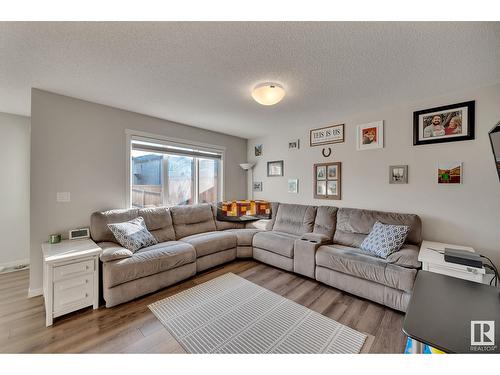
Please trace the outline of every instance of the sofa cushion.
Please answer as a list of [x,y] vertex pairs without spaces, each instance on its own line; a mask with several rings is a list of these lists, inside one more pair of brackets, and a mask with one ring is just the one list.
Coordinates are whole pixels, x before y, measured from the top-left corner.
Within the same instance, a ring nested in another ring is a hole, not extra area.
[[96,244],[103,250],[100,256],[100,261],[104,262],[121,259],[128,258],[133,256],[133,252],[114,242],[100,242]]
[[261,232],[261,230],[257,229],[248,229],[245,228],[241,229],[229,229],[225,231],[235,234],[237,238],[237,246],[252,246],[253,240],[254,235],[259,232]]
[[171,214],[176,237],[178,239],[204,232],[216,231],[216,227],[211,205],[206,204],[197,205],[175,206],[170,209]]
[[104,263],[105,271],[103,274],[104,287],[108,288],[133,280],[176,268],[183,265],[195,262],[196,256],[194,248],[190,245],[184,242],[174,241],[169,241],[144,248],[134,253],[132,257],[108,262]]
[[111,223],[118,223],[128,221],[137,217],[138,215],[138,209],[120,209],[97,212],[92,213],[90,220],[90,230],[92,239],[96,242],[114,242],[116,241],[115,237],[107,225]]
[[125,222],[119,223],[108,224],[108,226],[116,238],[116,241],[124,247],[134,252],[141,248],[153,245],[158,243],[157,239],[147,230],[143,217],[138,217]]
[[372,255],[386,259],[391,254],[399,250],[403,244],[409,231],[409,227],[405,225],[401,225],[383,224],[377,221],[374,225],[372,230],[368,236],[363,241],[360,247],[360,249]]
[[409,233],[406,238],[406,243],[415,245],[419,245],[422,240],[421,235],[421,221],[418,215],[387,212],[347,208],[339,208],[337,215],[337,227],[334,236],[334,242],[346,246],[359,247],[366,236],[370,233],[375,222],[379,221],[385,224],[406,225],[410,227]]
[[289,258],[293,258],[294,254],[294,244],[295,240],[301,237],[292,234],[281,232],[276,231],[272,231],[268,231],[256,233],[253,238],[253,246],[257,248],[263,249]]
[[332,239],[335,232],[337,220],[337,214],[338,208],[331,206],[318,206],[317,209],[314,225],[313,232],[327,236]]
[[228,231],[213,231],[209,232],[196,234],[182,238],[179,240],[191,244],[195,248],[197,257],[200,257],[218,252],[229,249],[236,248],[237,244],[237,235]]
[[296,235],[302,235],[303,233],[312,232],[313,230],[316,213],[316,207],[314,206],[291,204],[279,204],[274,224],[271,230]]
[[418,246],[409,244],[404,244],[402,248],[396,252],[389,255],[386,260],[389,263],[395,264],[403,267],[412,268],[421,268],[422,265],[420,261],[418,261],[418,257],[420,249]]
[[171,216],[169,208],[165,207],[156,207],[152,208],[142,208],[138,210],[138,216],[143,217],[145,222],[146,226],[153,236],[160,242],[174,241],[176,239]]
[[413,284],[418,270],[412,268],[406,268],[390,263],[383,259],[368,255],[357,248],[339,245],[326,245],[319,247],[316,253],[316,265],[368,280],[400,290],[411,292],[413,288]]

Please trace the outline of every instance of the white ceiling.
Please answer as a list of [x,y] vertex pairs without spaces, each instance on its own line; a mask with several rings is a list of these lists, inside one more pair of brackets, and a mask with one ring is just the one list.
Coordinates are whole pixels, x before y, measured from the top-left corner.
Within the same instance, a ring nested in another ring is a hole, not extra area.
[[[204,128],[248,138],[283,131],[298,126],[313,127],[331,123],[345,115],[439,95],[457,90],[500,82],[500,23],[361,23],[243,22],[239,23],[171,22],[147,23],[52,23],[14,23],[0,22],[0,112],[30,115],[30,88],[34,87]],[[250,96],[251,87],[263,81],[274,81],[283,84],[288,94],[280,104],[269,107],[258,105]]]

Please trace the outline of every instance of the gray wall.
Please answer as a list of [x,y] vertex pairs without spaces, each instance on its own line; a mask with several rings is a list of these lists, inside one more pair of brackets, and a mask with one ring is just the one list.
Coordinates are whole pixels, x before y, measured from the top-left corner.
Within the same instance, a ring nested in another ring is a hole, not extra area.
[[29,258],[29,191],[30,167],[29,163],[30,141],[30,121],[29,117],[0,113],[0,223],[0,236],[2,243],[0,250],[0,267],[26,263]]
[[[67,235],[68,229],[88,226],[90,214],[97,210],[126,207],[126,143],[125,128],[226,147],[224,171],[224,193],[226,199],[237,199],[246,196],[245,172],[239,167],[239,163],[246,162],[247,140],[226,135],[110,107],[34,89],[33,88],[31,105],[32,117],[31,150],[31,253],[30,290],[32,294],[41,288],[42,276],[40,246],[50,233],[62,233]],[[56,192],[71,192],[71,203],[56,203]]]
[[[380,110],[372,113],[364,113],[347,118],[331,118],[331,124],[346,123],[346,143],[332,145],[333,155],[327,159],[322,156],[320,147],[309,147],[309,129],[329,125],[308,123],[300,129],[292,129],[285,134],[248,140],[248,160],[258,162],[254,169],[254,181],[263,181],[263,192],[254,192],[255,198],[307,204],[342,206],[416,213],[423,218],[423,239],[474,246],[476,250],[494,258],[500,267],[500,184],[496,174],[488,132],[500,119],[500,84],[432,99],[432,90],[429,91],[430,100]],[[461,102],[468,100],[476,100],[476,139],[471,141],[412,146],[412,112],[417,110]],[[312,164],[328,161],[342,161],[342,201],[317,200],[313,198]],[[366,151],[356,151],[355,134],[356,125],[384,119],[385,148]],[[460,185],[437,185],[436,168],[438,160],[464,162],[464,183]],[[388,166],[400,164],[409,164],[409,185],[389,185],[388,180]],[[285,177],[266,177],[266,161],[284,159]],[[299,179],[299,195],[287,193],[287,181],[294,178]],[[300,138],[301,148],[296,151],[288,151],[288,140]],[[263,157],[254,157],[254,144],[263,143]]]

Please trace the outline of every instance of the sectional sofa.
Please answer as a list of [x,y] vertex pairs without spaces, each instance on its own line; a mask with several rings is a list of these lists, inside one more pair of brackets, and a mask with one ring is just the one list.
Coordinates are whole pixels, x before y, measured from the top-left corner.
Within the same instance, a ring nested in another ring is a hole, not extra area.
[[[103,250],[101,257],[103,296],[108,308],[174,284],[212,267],[240,258],[253,258],[261,262],[314,279],[334,287],[401,311],[406,311],[417,272],[421,265],[417,258],[421,239],[421,221],[417,215],[325,206],[313,206],[292,204],[272,203],[272,219],[245,223],[226,222],[217,220],[215,206],[207,204],[188,206],[117,210],[92,213],[91,219],[91,236]],[[385,259],[374,257],[359,249],[360,244],[369,233],[376,220],[388,224],[404,224],[410,226],[410,231],[402,248]],[[158,244],[141,249],[133,253],[117,244],[107,224],[126,221],[142,216],[147,227],[157,240]]]

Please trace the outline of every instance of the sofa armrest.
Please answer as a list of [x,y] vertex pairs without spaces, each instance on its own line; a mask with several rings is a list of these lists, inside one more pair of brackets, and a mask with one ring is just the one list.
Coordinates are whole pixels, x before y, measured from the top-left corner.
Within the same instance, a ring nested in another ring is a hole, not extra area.
[[405,243],[401,248],[401,249],[391,254],[386,258],[387,262],[393,264],[408,268],[414,268],[416,269],[421,268],[421,263],[422,262],[418,261],[419,249],[416,245],[407,244]]
[[300,240],[307,241],[318,244],[322,245],[324,244],[328,244],[332,242],[331,238],[325,235],[316,233],[306,233],[301,236]]
[[100,261],[105,262],[122,259],[132,257],[133,255],[132,251],[125,248],[120,245],[113,242],[102,242],[97,244],[99,245],[103,251],[100,256]]

